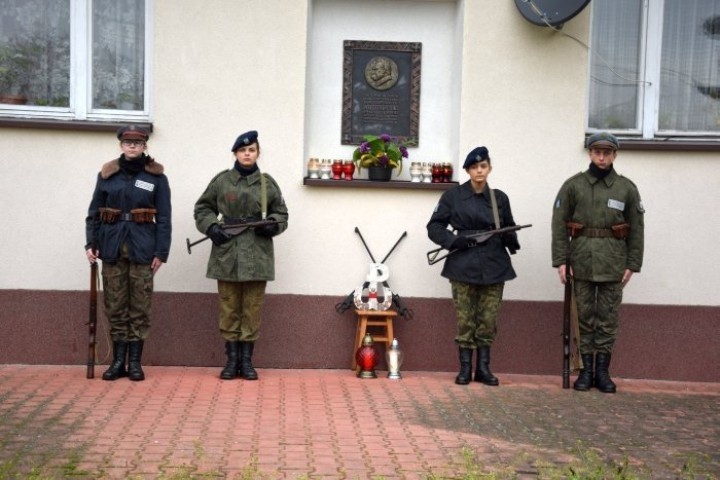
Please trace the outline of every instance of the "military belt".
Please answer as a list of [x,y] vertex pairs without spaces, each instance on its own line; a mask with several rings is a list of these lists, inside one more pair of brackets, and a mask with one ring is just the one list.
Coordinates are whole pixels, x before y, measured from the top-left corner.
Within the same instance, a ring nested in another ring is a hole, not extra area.
[[156,210],[152,208],[140,208],[134,209],[127,213],[123,213],[121,210],[112,208],[103,207],[98,209],[99,211],[101,222],[108,224],[113,224],[119,221],[128,222],[132,222],[140,224],[147,223],[154,223]]
[[577,236],[584,236],[592,238],[605,238],[614,236],[612,229],[598,228],[584,228],[579,232],[578,232]]

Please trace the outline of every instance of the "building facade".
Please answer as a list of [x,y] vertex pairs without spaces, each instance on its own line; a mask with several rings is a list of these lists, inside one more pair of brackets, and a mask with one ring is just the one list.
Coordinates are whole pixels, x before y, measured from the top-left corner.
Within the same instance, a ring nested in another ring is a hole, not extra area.
[[[230,148],[239,132],[259,130],[262,152],[258,165],[281,185],[290,213],[289,230],[275,240],[276,280],[270,283],[255,366],[269,368],[349,368],[356,321],[352,310],[339,314],[334,307],[363,283],[370,259],[355,227],[378,260],[407,232],[387,260],[391,286],[414,312],[412,320],[396,320],[396,334],[406,353],[405,369],[452,371],[456,366],[455,321],[448,282],[440,276],[440,265],[428,266],[426,252],[434,248],[424,228],[443,190],[408,184],[410,162],[451,162],[455,181],[467,181],[461,160],[474,146],[487,145],[494,165],[490,185],[509,194],[516,222],[534,226],[518,233],[522,248],[512,259],[519,277],[506,285],[493,364],[496,373],[561,374],[562,288],[550,263],[550,219],[555,195],[565,178],[588,167],[583,141],[588,132],[609,128],[622,138],[615,169],[637,182],[646,208],[645,266],[626,289],[613,372],[622,377],[718,382],[720,315],[717,239],[720,227],[712,212],[720,199],[720,100],[720,12],[708,2],[641,1],[628,13],[596,0],[562,25],[539,26],[525,20],[513,1],[481,0],[212,0],[125,0],[112,15],[99,0],[66,0],[67,12],[35,9],[57,43],[56,65],[45,55],[24,90],[27,104],[0,104],[0,185],[3,197],[0,299],[1,363],[84,364],[87,348],[88,270],[84,252],[84,219],[99,166],[120,154],[113,131],[123,123],[150,125],[149,153],[165,166],[173,193],[173,244],[169,260],[155,278],[154,317],[146,358],[149,365],[222,365],[224,352],[217,330],[216,285],[204,275],[210,244],[200,244],[188,254],[185,241],[201,237],[194,227],[192,206],[216,172],[232,167]],[[330,180],[325,185],[306,181],[308,158],[350,159],[355,146],[342,143],[344,68],[344,44],[346,40],[422,44],[418,141],[399,173],[385,186]],[[674,45],[694,45],[695,64],[672,56]],[[692,28],[687,39],[671,28],[679,22]],[[17,32],[34,32],[32,24],[22,24]],[[108,349],[101,335],[100,360]]]

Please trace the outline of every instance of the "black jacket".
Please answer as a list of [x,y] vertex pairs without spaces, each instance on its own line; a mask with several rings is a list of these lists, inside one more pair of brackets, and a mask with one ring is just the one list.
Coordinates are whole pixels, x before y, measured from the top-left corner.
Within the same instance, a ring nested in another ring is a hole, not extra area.
[[[469,180],[463,184],[449,190],[443,194],[427,226],[429,238],[435,243],[448,250],[458,235],[465,235],[495,229],[489,187],[486,185],[482,193],[476,195]],[[445,261],[441,275],[449,279],[471,284],[485,285],[505,282],[516,277],[506,246],[513,252],[520,248],[515,231],[502,235],[493,235],[485,242],[469,249],[452,253]],[[496,197],[501,228],[515,225],[507,195],[499,190],[494,190]],[[455,233],[448,229],[450,225]]]
[[[105,164],[99,174],[86,219],[86,249],[91,247],[99,249],[101,261],[115,263],[119,256],[121,244],[126,243],[128,247],[129,257],[132,262],[143,264],[150,264],[155,256],[165,263],[168,258],[171,241],[171,197],[169,184],[162,165],[145,155],[145,170],[130,175],[121,169],[119,159],[113,160]],[[121,220],[111,224],[101,222],[99,210],[102,206],[121,210],[124,215],[137,208],[152,208],[157,210],[154,223],[139,223]]]

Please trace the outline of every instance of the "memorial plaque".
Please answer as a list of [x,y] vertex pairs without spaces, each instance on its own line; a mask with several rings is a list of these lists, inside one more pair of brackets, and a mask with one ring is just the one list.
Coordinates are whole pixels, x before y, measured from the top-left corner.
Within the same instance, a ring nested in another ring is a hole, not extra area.
[[342,144],[355,145],[362,143],[365,135],[378,135],[386,133],[409,145],[418,146],[420,85],[421,75],[421,43],[361,41],[345,40],[344,44],[343,75]]

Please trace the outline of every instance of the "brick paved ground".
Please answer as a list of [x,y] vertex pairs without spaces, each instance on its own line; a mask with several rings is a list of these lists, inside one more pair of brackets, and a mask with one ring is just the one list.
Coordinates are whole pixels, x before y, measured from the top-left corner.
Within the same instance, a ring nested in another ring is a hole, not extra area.
[[[578,468],[579,456],[591,456],[584,463],[610,469],[628,459],[630,471],[644,478],[720,478],[720,384],[617,380],[619,394],[583,393],[560,389],[560,377],[498,375],[503,383],[498,389],[475,384],[465,387],[453,385],[454,373],[406,372],[403,380],[358,379],[348,370],[259,370],[260,381],[219,381],[216,368],[146,367],[146,382],[85,380],[85,367],[0,365],[0,478],[90,478],[185,479],[192,478],[387,479],[458,478],[470,469],[496,473],[497,478],[530,478],[566,475],[569,464]],[[689,473],[682,475],[682,464],[690,464]],[[470,454],[470,468],[463,464]]]

